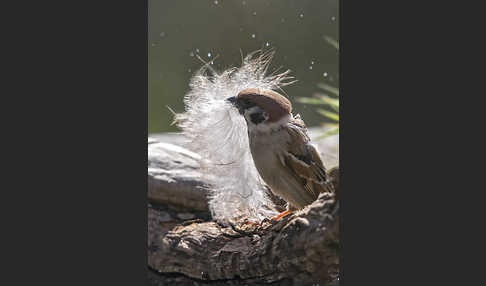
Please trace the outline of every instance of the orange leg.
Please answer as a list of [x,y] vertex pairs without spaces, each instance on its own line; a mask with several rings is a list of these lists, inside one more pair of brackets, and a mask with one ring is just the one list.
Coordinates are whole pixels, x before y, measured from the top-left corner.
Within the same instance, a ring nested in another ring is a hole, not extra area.
[[292,213],[288,210],[283,212],[277,216],[273,218],[272,219],[272,220],[277,221],[284,217],[285,216],[290,214]]
[[260,223],[252,221],[248,220],[247,219],[244,223],[244,224],[249,225],[257,225]]

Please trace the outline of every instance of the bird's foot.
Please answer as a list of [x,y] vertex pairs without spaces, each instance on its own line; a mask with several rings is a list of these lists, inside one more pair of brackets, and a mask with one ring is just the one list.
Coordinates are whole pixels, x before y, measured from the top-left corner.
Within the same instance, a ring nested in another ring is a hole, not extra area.
[[281,213],[277,216],[271,219],[274,221],[277,221],[284,217],[285,216],[291,214],[291,211],[287,210],[288,211],[285,211]]
[[245,219],[243,223],[243,224],[248,225],[254,225],[252,226],[260,225],[260,222],[250,220],[246,219]]

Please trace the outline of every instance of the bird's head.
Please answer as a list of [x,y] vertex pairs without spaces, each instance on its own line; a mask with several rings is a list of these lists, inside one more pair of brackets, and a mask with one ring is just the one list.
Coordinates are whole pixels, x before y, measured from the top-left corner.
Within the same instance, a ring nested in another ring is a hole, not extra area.
[[266,126],[276,124],[285,119],[291,117],[292,106],[289,100],[275,91],[255,88],[249,88],[241,91],[235,96],[228,98],[227,101],[237,108],[240,114],[244,116],[249,127],[254,126]]

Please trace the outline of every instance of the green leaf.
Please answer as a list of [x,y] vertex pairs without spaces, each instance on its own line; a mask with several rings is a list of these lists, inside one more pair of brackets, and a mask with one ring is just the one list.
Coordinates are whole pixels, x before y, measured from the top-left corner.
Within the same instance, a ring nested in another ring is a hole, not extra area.
[[316,140],[322,139],[339,133],[339,127],[336,127],[336,128],[326,131],[325,133],[316,138]]
[[331,130],[330,130],[325,133],[328,135],[334,135],[339,133],[339,127],[336,128]]
[[305,97],[301,97],[296,99],[297,102],[305,104],[316,105],[323,105],[331,107],[334,111],[339,111],[339,100],[328,96],[323,95],[319,95],[319,96],[315,98]]
[[318,86],[319,87],[322,89],[323,89],[331,93],[336,96],[339,96],[339,89],[330,85],[323,83],[319,83]]
[[[325,94],[321,93],[316,96],[312,97],[298,98],[297,101],[301,103],[315,105],[324,105],[330,108],[332,110],[326,110],[319,107],[316,111],[325,117],[331,119],[337,123],[324,123],[325,126],[329,126],[333,129],[327,131],[322,135],[318,138],[334,135],[339,133],[339,88],[323,83],[319,83],[318,87],[330,93],[330,95]],[[339,42],[328,36],[324,36],[325,41],[335,48],[339,53]]]
[[323,123],[323,126],[328,127],[339,128],[339,123]]
[[323,95],[319,97],[324,105],[330,106],[331,108],[337,112],[339,111],[339,99],[328,97],[330,96],[325,96]]
[[324,39],[337,50],[339,51],[339,43],[335,40],[332,38],[328,36],[324,36]]
[[317,109],[317,112],[324,116],[333,120],[337,122],[339,122],[339,114],[322,109]]
[[296,99],[297,102],[305,104],[318,105],[326,105],[326,104],[322,99],[318,98],[301,97]]
[[328,97],[330,96],[322,95],[317,95],[319,96],[314,98],[306,97],[301,97],[296,99],[297,102],[305,104],[316,105],[325,105],[331,107],[334,111],[339,111],[339,99]]

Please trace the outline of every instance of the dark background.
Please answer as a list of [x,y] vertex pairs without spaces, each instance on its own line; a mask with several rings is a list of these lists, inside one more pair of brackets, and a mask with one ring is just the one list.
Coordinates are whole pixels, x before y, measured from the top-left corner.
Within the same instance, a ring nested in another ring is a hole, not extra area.
[[295,113],[300,113],[308,126],[313,126],[323,121],[323,117],[315,113],[314,108],[294,102],[297,96],[310,96],[317,91],[317,83],[324,82],[335,86],[339,86],[339,52],[324,39],[325,35],[339,41],[339,6],[337,0],[314,1],[282,1],[260,0],[230,1],[226,0],[210,1],[195,0],[185,1],[164,1],[148,0],[148,85],[149,89],[148,114],[148,133],[172,131],[177,130],[175,126],[170,126],[172,115],[166,107],[168,105],[177,112],[184,111],[183,96],[188,90],[189,81],[194,72],[203,65],[196,55],[208,62],[215,58],[213,66],[219,71],[241,64],[241,52],[245,55],[255,50],[273,48],[276,53],[271,65],[270,72],[283,65],[282,70],[289,69],[298,82],[284,89],[294,105]]
[[[4,70],[2,116],[2,231],[3,285],[144,285],[147,277],[147,203],[147,74],[148,68],[147,1],[77,1],[5,2],[3,40]],[[482,192],[482,155],[485,143],[478,137],[484,128],[481,109],[482,74],[469,66],[480,65],[482,25],[478,25],[483,9],[450,2],[433,3],[353,1],[340,1],[340,129],[341,209],[340,251],[341,285],[484,285],[483,264],[473,260],[483,258],[484,238],[479,232],[484,224]],[[458,103],[466,103],[460,110]]]

